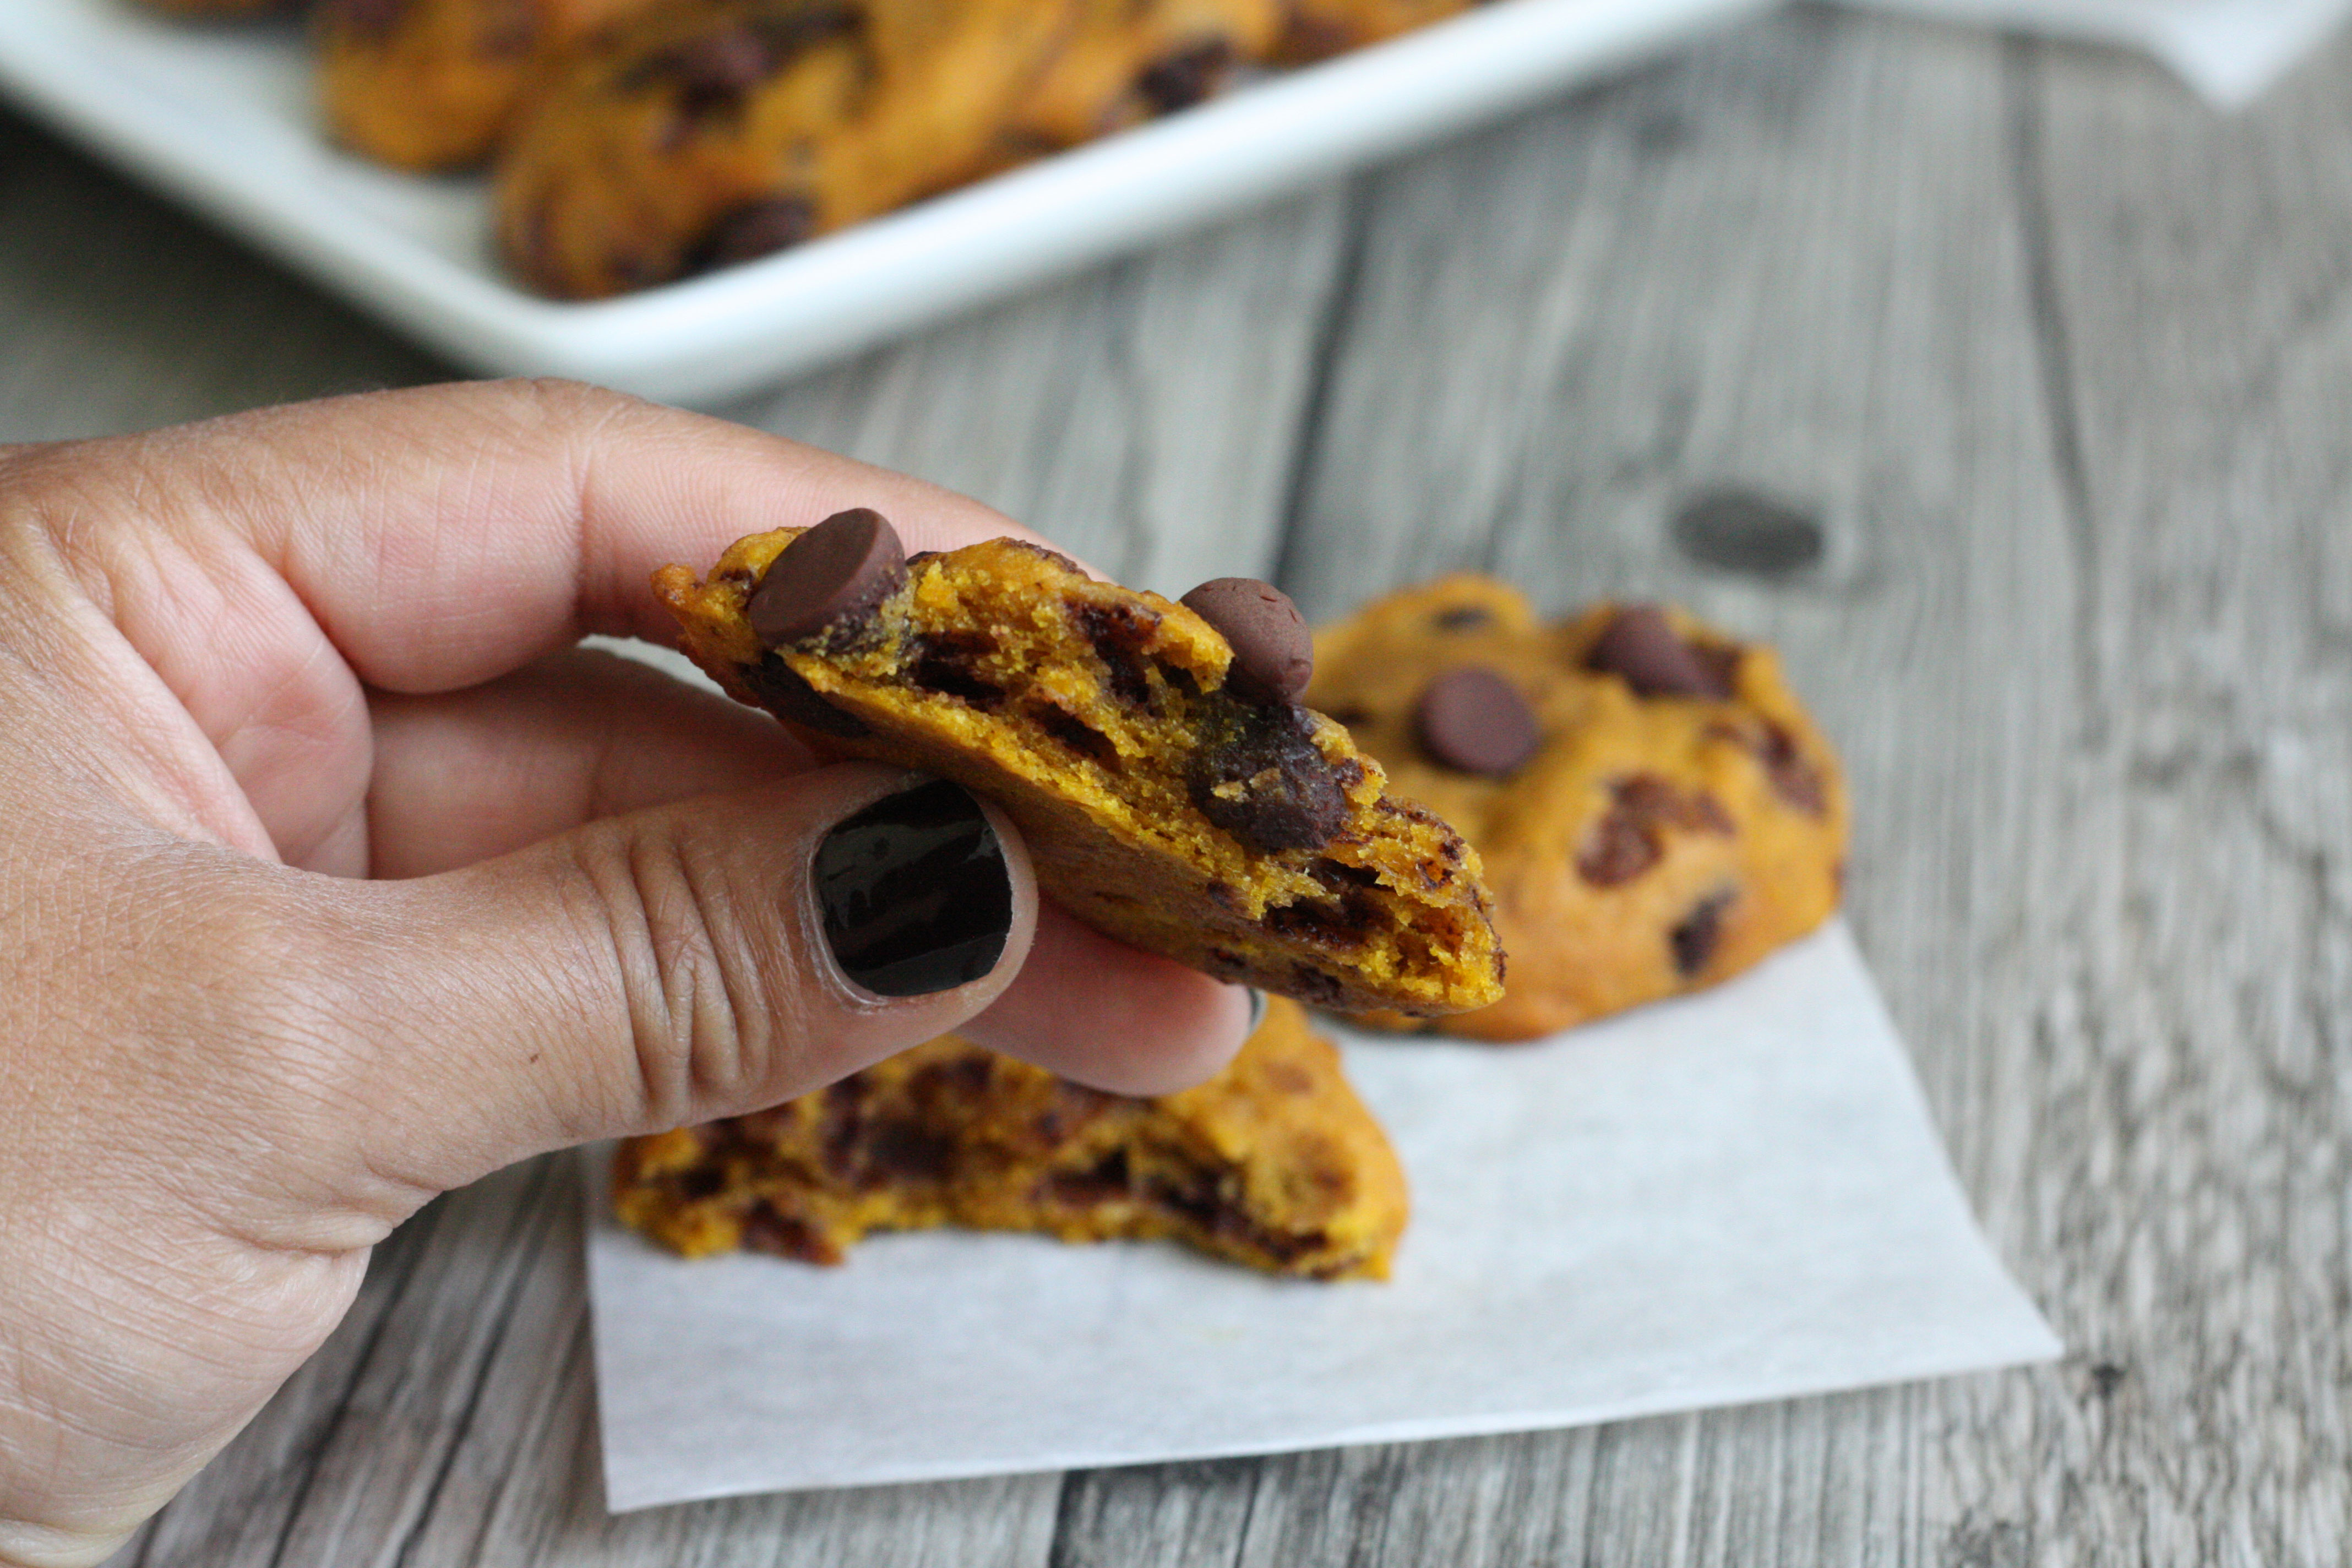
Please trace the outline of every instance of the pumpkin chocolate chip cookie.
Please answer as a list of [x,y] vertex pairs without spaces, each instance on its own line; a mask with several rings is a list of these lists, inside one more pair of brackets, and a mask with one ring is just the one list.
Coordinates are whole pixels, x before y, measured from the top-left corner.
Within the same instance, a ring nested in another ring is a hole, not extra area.
[[1732,640],[1655,605],[1601,605],[1559,625],[1539,624],[1520,593],[1489,578],[1460,574],[1392,595],[1319,636],[1308,700],[1348,725],[1359,744],[1383,763],[1396,789],[1433,807],[1478,847],[1496,900],[1497,928],[1512,957],[1507,994],[1497,1004],[1441,1021],[1444,1031],[1489,1039],[1524,1039],[1727,977],[1820,923],[1837,905],[1848,822],[1843,781],[1829,745],[1785,685],[1771,649]]
[[1098,930],[1215,974],[1337,1009],[1430,1016],[1488,1005],[1501,994],[1501,962],[1475,853],[1431,812],[1388,795],[1381,766],[1359,752],[1342,727],[1293,700],[1308,675],[1310,645],[1287,600],[1264,584],[1231,579],[1202,586],[1182,604],[1094,580],[1052,550],[1005,538],[907,559],[887,522],[863,510],[737,542],[703,580],[677,564],[656,573],[653,587],[683,627],[683,648],[730,692],[819,736],[831,750],[947,777],[1000,803],[1023,830],[1042,886],[1068,911]]
[[488,161],[530,81],[563,50],[604,26],[663,0],[320,0],[313,14],[322,110],[331,133],[352,149],[399,168],[427,172],[471,167]]
[[1235,1060],[1206,1085],[1150,1100],[1096,1092],[949,1035],[771,1110],[627,1142],[614,1169],[616,1208],[624,1223],[689,1258],[744,1247],[831,1265],[867,1232],[950,1226],[1046,1233],[1069,1241],[1175,1237],[1218,1257],[1274,1272],[1321,1279],[1383,1278],[1408,1215],[1404,1178],[1382,1131],[1343,1078],[1337,1050],[1310,1031],[1303,1009],[1276,999]]

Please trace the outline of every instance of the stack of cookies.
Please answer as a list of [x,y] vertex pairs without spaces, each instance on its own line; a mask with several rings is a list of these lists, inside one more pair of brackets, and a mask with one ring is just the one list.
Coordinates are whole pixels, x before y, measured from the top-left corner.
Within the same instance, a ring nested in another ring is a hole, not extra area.
[[[525,283],[559,299],[604,297],[741,262],[1210,97],[1246,69],[1309,61],[1389,37],[1461,9],[1469,0],[314,0],[323,120],[341,144],[398,168],[427,173],[493,166],[498,244]],[[291,0],[145,0],[175,16],[235,16],[285,9]]]
[[1730,976],[1822,921],[1837,903],[1846,827],[1844,788],[1829,746],[1785,687],[1774,657],[1654,605],[1609,605],[1548,625],[1503,584],[1461,575],[1395,595],[1316,638],[1270,585],[1223,578],[1174,601],[1099,582],[1049,549],[1006,539],[907,558],[886,520],[864,510],[738,542],[705,577],[672,565],[654,580],[696,662],[739,699],[766,708],[824,750],[950,777],[997,802],[1021,827],[1044,890],[1097,929],[1276,997],[1234,1065],[1201,1089],[1143,1101],[1099,1095],[950,1037],[767,1113],[633,1142],[617,1163],[617,1202],[627,1223],[688,1255],[746,1246],[828,1263],[866,1230],[954,1223],[1082,1238],[1171,1236],[1255,1268],[1322,1279],[1383,1277],[1407,1211],[1397,1160],[1299,1002],[1379,1026],[1519,1041]]

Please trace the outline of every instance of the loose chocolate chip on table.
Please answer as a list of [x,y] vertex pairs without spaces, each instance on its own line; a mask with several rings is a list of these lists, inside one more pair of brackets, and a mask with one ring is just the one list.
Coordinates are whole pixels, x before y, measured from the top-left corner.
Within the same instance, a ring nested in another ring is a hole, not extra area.
[[1585,661],[1589,668],[1622,677],[1639,696],[1697,696],[1720,699],[1732,694],[1727,670],[1676,635],[1660,605],[1635,603],[1620,608],[1594,644]]
[[1223,635],[1233,649],[1233,662],[1226,678],[1228,686],[1239,695],[1257,702],[1293,701],[1306,689],[1313,672],[1313,640],[1301,615],[1288,596],[1272,585],[1255,579],[1230,576],[1203,583],[1183,596],[1181,602]]
[[1498,777],[1510,773],[1534,754],[1542,739],[1536,716],[1516,687],[1496,672],[1481,666],[1465,666],[1441,675],[1423,689],[1414,710],[1415,729],[1423,746],[1436,762],[1464,772]]
[[907,578],[903,547],[892,526],[876,511],[861,508],[836,513],[803,533],[776,556],[745,605],[750,625],[769,647],[794,645],[826,630],[850,630],[864,623]]
[[1677,544],[1690,559],[1720,569],[1767,576],[1779,576],[1815,565],[1823,554],[1823,532],[1818,520],[1784,503],[1746,490],[1717,490],[1696,497],[1675,516],[1671,531]]
[[730,211],[715,221],[687,261],[688,273],[698,273],[746,263],[802,242],[814,231],[815,211],[810,201],[793,195],[759,200]]

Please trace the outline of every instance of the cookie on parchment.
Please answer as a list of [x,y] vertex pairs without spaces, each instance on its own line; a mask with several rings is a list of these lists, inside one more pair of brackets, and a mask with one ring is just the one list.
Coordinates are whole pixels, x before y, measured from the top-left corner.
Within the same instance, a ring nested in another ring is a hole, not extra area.
[[1336,1049],[1310,1031],[1303,1009],[1277,998],[1234,1062],[1205,1085],[1150,1100],[1112,1096],[1066,1082],[1042,1069],[947,1036],[771,1110],[625,1142],[614,1165],[614,1204],[625,1224],[690,1258],[745,1247],[832,1265],[867,1232],[950,1226],[1047,1233],[1071,1242],[1176,1237],[1215,1256],[1269,1271],[1326,1279],[1384,1278],[1409,1208],[1402,1173],[1383,1132],[1344,1079]]
[[1343,1011],[1378,1010],[1424,1016],[1484,1005],[1499,996],[1502,963],[1475,853],[1436,816],[1386,794],[1384,775],[1337,724],[1293,700],[1310,671],[1311,647],[1287,600],[1259,584],[1221,579],[1179,603],[1092,579],[1051,550],[1005,538],[905,559],[887,522],[865,510],[738,541],[703,580],[676,564],[656,574],[654,590],[680,622],[684,649],[729,691],[822,737],[830,750],[950,778],[999,803],[1021,827],[1041,884],[1063,908],[1095,928],[1219,976]]
[[1784,683],[1776,656],[1654,605],[1602,605],[1561,624],[1539,623],[1519,592],[1493,579],[1462,574],[1396,593],[1319,634],[1308,700],[1348,725],[1360,747],[1381,761],[1396,791],[1425,804],[1462,830],[1481,853],[1511,966],[1506,996],[1494,1005],[1442,1020],[1441,1030],[1488,1039],[1525,1039],[1727,977],[1821,923],[1838,904],[1847,831],[1846,792],[1832,749]]

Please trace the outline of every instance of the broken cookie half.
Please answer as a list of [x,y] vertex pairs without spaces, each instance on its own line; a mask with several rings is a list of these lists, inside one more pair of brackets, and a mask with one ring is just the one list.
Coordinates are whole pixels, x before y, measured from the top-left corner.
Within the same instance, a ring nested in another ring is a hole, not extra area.
[[1126,1099],[1086,1089],[949,1035],[824,1089],[760,1113],[627,1141],[616,1155],[614,1193],[624,1222],[689,1258],[745,1247],[830,1265],[869,1231],[955,1226],[1045,1233],[1067,1241],[1174,1237],[1221,1258],[1277,1273],[1328,1279],[1384,1277],[1408,1214],[1403,1175],[1384,1134],[1342,1076],[1337,1049],[1311,1032],[1303,1009],[1277,999],[1234,1062],[1206,1085],[1155,1099]]
[[1001,804],[1023,831],[1041,884],[1061,907],[1098,930],[1215,974],[1331,1008],[1430,1016],[1486,1005],[1501,995],[1502,961],[1475,850],[1433,813],[1386,795],[1384,773],[1339,725],[1292,700],[1307,679],[1306,634],[1278,593],[1232,578],[1202,586],[1183,604],[1092,579],[1057,552],[1008,538],[907,558],[886,521],[864,510],[738,541],[703,580],[677,564],[656,574],[654,590],[681,623],[684,649],[730,693],[824,739],[827,750],[950,778]]

